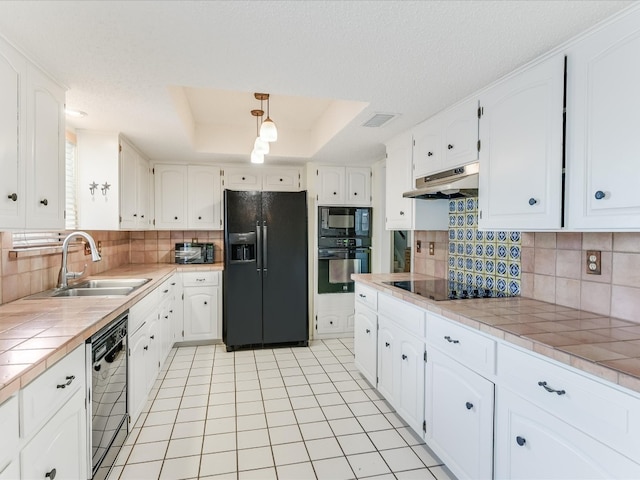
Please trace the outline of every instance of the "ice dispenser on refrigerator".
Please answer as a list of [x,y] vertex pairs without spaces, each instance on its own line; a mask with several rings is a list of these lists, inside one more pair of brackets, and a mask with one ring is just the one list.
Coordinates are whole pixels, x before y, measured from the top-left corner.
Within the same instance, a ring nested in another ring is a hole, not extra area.
[[256,262],[256,232],[247,232],[245,233],[239,233],[229,234],[230,253],[231,253],[230,263],[237,263]]

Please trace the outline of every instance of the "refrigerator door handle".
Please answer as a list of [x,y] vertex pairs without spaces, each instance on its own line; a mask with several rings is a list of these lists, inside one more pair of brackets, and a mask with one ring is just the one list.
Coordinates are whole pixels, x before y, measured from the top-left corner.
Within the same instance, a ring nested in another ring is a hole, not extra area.
[[264,274],[266,277],[267,273],[267,254],[268,250],[267,237],[267,228],[266,221],[264,221],[263,224],[263,245],[262,243],[264,250],[263,256],[264,268]]
[[257,264],[257,273],[260,274],[262,267],[262,257],[261,244],[262,246],[261,239],[261,229],[260,222],[256,220],[256,232],[257,240],[256,238],[257,261],[256,266]]

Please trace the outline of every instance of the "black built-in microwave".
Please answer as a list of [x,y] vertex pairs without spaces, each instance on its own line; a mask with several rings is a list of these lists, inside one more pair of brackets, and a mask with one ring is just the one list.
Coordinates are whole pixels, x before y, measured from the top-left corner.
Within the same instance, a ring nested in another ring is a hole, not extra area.
[[190,243],[175,243],[175,263],[180,264],[209,264],[214,263],[214,243]]
[[338,207],[320,206],[318,209],[318,237],[371,237],[371,208],[365,207]]

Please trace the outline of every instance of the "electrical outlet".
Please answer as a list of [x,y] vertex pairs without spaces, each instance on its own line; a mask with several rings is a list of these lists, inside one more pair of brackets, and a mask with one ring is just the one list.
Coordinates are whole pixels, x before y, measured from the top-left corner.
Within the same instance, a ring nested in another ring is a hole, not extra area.
[[99,254],[103,253],[102,252],[102,243],[103,242],[99,241],[97,243],[97,249]]
[[429,242],[429,255],[431,256],[435,255],[435,243],[433,242]]
[[199,238],[195,237],[191,239],[192,243],[198,243],[198,239]]
[[587,263],[586,272],[588,274],[597,275],[601,275],[601,251],[591,250],[586,251],[586,259]]
[[84,242],[84,256],[91,255],[91,248],[88,242]]
[[420,253],[421,251],[421,240],[417,240],[416,245],[416,253]]

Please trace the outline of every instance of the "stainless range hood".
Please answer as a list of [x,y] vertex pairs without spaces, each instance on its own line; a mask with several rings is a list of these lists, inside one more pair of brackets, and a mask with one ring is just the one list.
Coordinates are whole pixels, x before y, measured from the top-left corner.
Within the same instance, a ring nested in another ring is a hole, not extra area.
[[409,198],[430,199],[445,199],[465,197],[474,197],[478,195],[478,182],[479,162],[475,162],[464,166],[418,178],[415,183],[415,190],[404,193],[403,197]]

